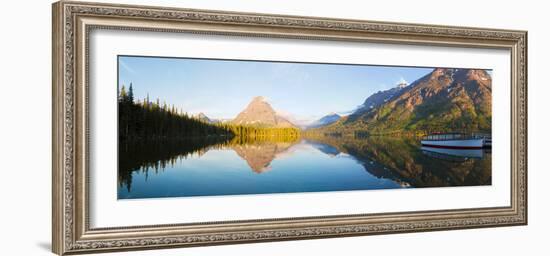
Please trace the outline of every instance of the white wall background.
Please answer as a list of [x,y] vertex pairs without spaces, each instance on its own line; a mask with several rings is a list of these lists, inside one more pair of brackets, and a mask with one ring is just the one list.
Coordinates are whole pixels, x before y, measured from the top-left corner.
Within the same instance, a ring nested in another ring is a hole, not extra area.
[[[247,1],[230,0],[175,1],[118,0],[117,2],[209,9],[347,18],[422,23],[516,29],[529,30],[529,162],[529,226],[360,237],[205,247],[124,253],[119,255],[344,255],[386,254],[431,255],[478,255],[484,252],[493,255],[523,254],[536,255],[548,255],[546,245],[550,223],[549,189],[550,171],[545,160],[549,140],[548,101],[550,84],[545,71],[549,67],[550,49],[550,32],[546,26],[550,21],[544,1],[487,1],[465,0],[446,2],[440,0],[420,1],[362,1],[340,0],[336,1],[278,0]],[[50,255],[51,128],[51,20],[50,1],[37,0],[33,1],[7,1],[3,3],[0,18],[0,188],[1,201],[0,220],[0,255]],[[104,3],[112,0],[99,0]]]

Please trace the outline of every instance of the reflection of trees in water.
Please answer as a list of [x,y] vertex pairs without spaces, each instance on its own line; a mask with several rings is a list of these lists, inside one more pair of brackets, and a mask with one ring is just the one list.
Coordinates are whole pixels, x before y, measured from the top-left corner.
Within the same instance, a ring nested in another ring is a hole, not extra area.
[[230,138],[226,137],[204,137],[200,138],[176,140],[129,141],[119,144],[118,173],[118,180],[119,186],[126,186],[129,192],[131,190],[132,176],[132,172],[143,172],[147,176],[150,170],[156,173],[165,169],[167,165],[173,166],[176,162],[184,159],[193,154],[202,155],[212,148],[222,148]]
[[474,159],[470,158],[460,162],[450,161],[440,158],[434,158],[422,153],[417,139],[411,138],[385,137],[375,136],[362,138],[346,137],[317,136],[308,139],[330,145],[345,153],[349,154],[361,162],[368,172],[377,177],[392,179],[406,186],[419,187],[467,186],[476,185],[491,185],[491,153],[486,153],[482,159]]
[[269,170],[269,165],[276,155],[285,151],[293,145],[298,142],[299,138],[295,136],[279,136],[235,137],[228,137],[213,136],[189,139],[171,140],[136,141],[121,143],[119,146],[119,158],[118,185],[126,187],[129,192],[131,190],[132,176],[134,172],[144,172],[146,179],[150,171],[157,173],[164,170],[168,166],[173,166],[178,162],[183,160],[190,156],[195,155],[201,156],[211,149],[224,149],[231,148],[242,158],[246,161],[249,166],[254,172],[259,173]]
[[[482,159],[465,159],[459,162],[455,161],[450,161],[444,158],[435,158],[422,153],[417,139],[411,138],[381,137],[369,137],[359,138],[343,136],[336,137],[328,136],[312,136],[305,138],[311,145],[327,155],[335,156],[342,152],[350,155],[360,162],[368,172],[376,177],[394,180],[404,186],[421,187],[465,186],[476,185],[491,185],[491,154],[487,152]],[[224,137],[214,136],[196,139],[156,141],[150,142],[132,142],[119,145],[119,185],[131,190],[132,176],[133,172],[142,172],[147,176],[152,171],[156,173],[164,170],[168,166],[172,166],[192,155],[201,155],[212,149],[232,149],[243,159],[254,172],[261,173],[270,169],[270,164],[277,156],[286,151],[301,140],[296,137],[283,136],[249,137]]]

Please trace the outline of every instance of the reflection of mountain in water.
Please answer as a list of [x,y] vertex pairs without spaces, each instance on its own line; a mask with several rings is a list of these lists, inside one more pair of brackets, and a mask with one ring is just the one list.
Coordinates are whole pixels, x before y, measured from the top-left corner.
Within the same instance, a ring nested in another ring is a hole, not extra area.
[[269,137],[246,138],[236,137],[231,138],[225,137],[216,137],[196,139],[176,140],[141,142],[129,142],[119,145],[119,167],[118,178],[119,186],[126,186],[129,192],[131,190],[132,176],[132,172],[144,172],[147,176],[150,170],[156,173],[164,170],[168,165],[173,166],[176,162],[184,160],[189,156],[194,155],[202,156],[211,149],[233,149],[242,159],[246,161],[251,170],[257,173],[261,173],[270,169],[270,163],[280,154],[286,151],[299,141],[296,137],[274,136]]
[[360,161],[367,171],[378,178],[388,178],[403,184],[408,184],[413,187],[433,187],[456,186],[491,185],[491,153],[487,151],[481,159],[469,158],[462,158],[463,161],[450,161],[444,158],[436,158],[428,154],[422,153],[417,140],[410,138],[380,137],[369,137],[360,139],[344,137],[338,137],[322,136],[314,139],[320,142],[325,143],[333,146],[341,152],[347,153]]
[[[315,148],[321,152],[332,157],[344,153],[351,156],[361,164],[369,174],[381,179],[390,179],[400,184],[404,187],[434,187],[457,186],[491,185],[491,152],[485,152],[479,157],[461,157],[459,162],[455,158],[441,157],[439,153],[422,151],[417,140],[409,138],[377,137],[356,138],[343,136],[336,137],[326,136],[306,138],[299,144]],[[167,165],[173,165],[192,155],[201,156],[211,149],[233,150],[238,156],[244,160],[253,172],[262,173],[271,169],[270,163],[275,159],[280,158],[296,146],[299,142],[297,138],[275,137],[253,138],[213,138],[196,140],[170,141],[151,143],[138,143],[119,145],[119,186],[125,186],[130,192],[133,172],[145,172],[146,178],[149,171],[158,172],[164,170]]]
[[237,144],[230,146],[240,157],[246,161],[248,165],[253,171],[257,173],[261,173],[270,170],[270,163],[275,159],[278,154],[287,151],[294,143],[262,142],[258,143],[250,144]]
[[320,151],[330,156],[336,156],[341,152],[337,148],[327,144],[317,142],[317,141],[312,140],[308,140],[309,144],[311,145]]

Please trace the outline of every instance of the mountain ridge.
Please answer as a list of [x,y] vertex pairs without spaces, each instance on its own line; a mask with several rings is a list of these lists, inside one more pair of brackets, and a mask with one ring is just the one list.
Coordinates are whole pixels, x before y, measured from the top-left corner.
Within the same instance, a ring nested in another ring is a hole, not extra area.
[[[485,70],[471,69],[459,69],[437,68],[428,74],[415,81],[408,86],[398,89],[392,87],[393,92],[378,92],[379,96],[386,96],[393,94],[387,101],[372,108],[360,109],[349,116],[342,118],[333,124],[323,128],[330,131],[343,130],[364,130],[371,133],[380,134],[396,132],[421,130],[426,131],[449,131],[453,130],[476,131],[491,131],[491,112],[492,78]],[[378,104],[381,97],[377,97],[377,100]],[[365,102],[373,96],[372,94]]]
[[324,126],[329,125],[333,123],[338,121],[342,116],[334,112],[324,116],[310,124],[306,126],[306,129],[317,128],[323,127]]
[[405,82],[400,82],[394,87],[387,90],[379,91],[369,96],[360,107],[356,110],[349,116],[348,120],[354,120],[363,114],[372,110],[387,102],[397,95],[399,95],[409,84]]
[[[367,97],[361,106],[348,116],[342,116],[335,113],[331,113],[306,126],[302,125],[303,129],[330,132],[363,131],[374,134],[385,134],[408,131],[436,132],[457,131],[477,131],[490,132],[491,128],[492,109],[492,77],[486,70],[474,69],[435,68],[429,73],[409,84],[402,82],[394,87],[384,91],[379,91]],[[249,103],[229,124],[268,128],[301,128],[288,119],[277,113],[264,97],[256,96]],[[201,112],[198,117],[205,122],[214,122]]]

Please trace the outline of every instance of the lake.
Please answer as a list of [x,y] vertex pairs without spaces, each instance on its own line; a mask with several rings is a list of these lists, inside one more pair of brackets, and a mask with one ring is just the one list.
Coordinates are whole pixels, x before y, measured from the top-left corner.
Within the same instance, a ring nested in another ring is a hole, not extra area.
[[312,138],[272,139],[208,138],[177,141],[120,143],[119,148],[118,199],[127,199],[251,194],[363,190],[491,185],[491,150],[451,150],[422,148],[417,138],[373,137],[357,138],[321,136]]

